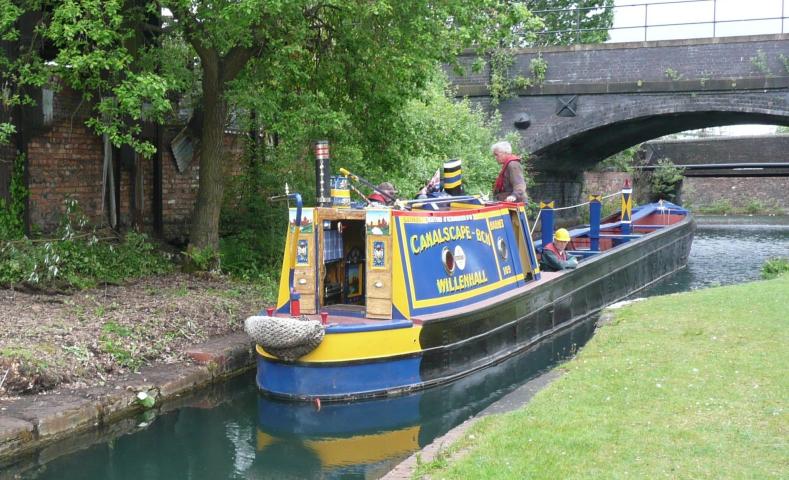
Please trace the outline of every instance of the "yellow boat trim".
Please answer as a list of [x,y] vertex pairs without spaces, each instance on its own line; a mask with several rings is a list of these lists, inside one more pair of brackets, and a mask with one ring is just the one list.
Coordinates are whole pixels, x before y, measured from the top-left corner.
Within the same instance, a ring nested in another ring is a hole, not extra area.
[[392,228],[392,265],[393,269],[392,276],[392,299],[393,305],[405,318],[410,319],[410,311],[407,292],[405,285],[405,273],[403,269],[403,262],[400,261],[401,256],[400,251],[400,244],[398,230]]
[[503,278],[502,270],[500,265],[499,256],[496,250],[496,246],[495,245],[496,241],[491,229],[489,219],[486,219],[486,223],[487,231],[493,245],[491,245],[492,253],[493,257],[494,257],[498,275],[500,282]]
[[[419,448],[418,437],[419,439],[420,426],[412,426],[403,429],[367,435],[361,435],[345,438],[328,438],[317,440],[307,440],[302,443],[316,453],[324,467],[332,467],[359,464],[375,463],[398,456],[410,453]],[[281,440],[266,433],[258,430],[257,435],[257,448],[260,452],[267,447],[281,441]]]
[[[299,361],[316,363],[349,361],[382,358],[405,354],[415,353],[421,351],[421,346],[419,340],[421,325],[413,325],[413,327],[350,333],[327,333],[319,346],[307,355],[300,357]],[[258,344],[256,348],[259,354],[268,358],[278,358],[266,351]]]
[[284,307],[288,302],[290,298],[289,269],[290,253],[294,235],[289,226],[288,227],[284,252],[280,277],[280,281],[276,306],[277,309]]

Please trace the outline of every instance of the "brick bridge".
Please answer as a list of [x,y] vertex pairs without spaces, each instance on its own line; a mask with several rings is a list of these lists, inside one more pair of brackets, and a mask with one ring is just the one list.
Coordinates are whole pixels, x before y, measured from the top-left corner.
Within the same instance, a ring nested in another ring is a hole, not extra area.
[[[528,76],[530,61],[539,55],[547,62],[548,70],[543,84],[521,90],[498,105],[505,131],[518,129],[522,137],[522,151],[531,152],[531,163],[537,174],[537,186],[531,194],[538,199],[553,199],[565,205],[579,201],[583,187],[582,172],[603,159],[633,145],[668,134],[705,127],[753,123],[789,125],[789,34],[554,47],[519,50],[510,74]],[[466,73],[461,76],[452,73],[449,78],[457,88],[457,97],[465,97],[491,111],[491,100],[488,89],[489,69],[472,74],[473,54],[460,58]]]

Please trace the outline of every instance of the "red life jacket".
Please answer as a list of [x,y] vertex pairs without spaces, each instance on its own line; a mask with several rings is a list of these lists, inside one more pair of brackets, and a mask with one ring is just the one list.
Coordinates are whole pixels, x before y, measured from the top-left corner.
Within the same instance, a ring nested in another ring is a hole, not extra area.
[[521,158],[513,154],[507,154],[501,170],[494,184],[494,195],[503,191],[504,187],[504,182],[508,166],[512,162],[520,162]]
[[555,254],[559,259],[563,261],[567,261],[567,255],[566,250],[559,252],[554,243],[550,243],[544,247],[544,250],[549,250]]

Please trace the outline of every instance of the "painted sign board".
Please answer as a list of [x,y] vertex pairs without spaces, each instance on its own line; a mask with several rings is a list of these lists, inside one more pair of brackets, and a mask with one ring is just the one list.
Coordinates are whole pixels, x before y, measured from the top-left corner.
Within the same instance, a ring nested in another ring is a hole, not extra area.
[[428,313],[469,304],[502,292],[522,282],[524,277],[509,209],[492,207],[473,212],[443,212],[426,215],[417,215],[407,212],[397,212],[394,217],[404,270],[406,292],[409,298],[409,308],[412,314]]

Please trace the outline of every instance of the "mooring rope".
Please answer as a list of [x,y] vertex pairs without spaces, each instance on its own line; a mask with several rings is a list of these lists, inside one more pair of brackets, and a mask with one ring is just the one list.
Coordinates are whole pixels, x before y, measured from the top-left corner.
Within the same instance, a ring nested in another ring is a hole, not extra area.
[[529,233],[530,233],[530,236],[533,236],[534,230],[535,232],[536,227],[541,215],[542,210],[543,209],[539,210],[537,215],[534,220],[532,227]]
[[[564,207],[555,208],[549,209],[553,211],[567,210],[584,206],[589,205],[592,201],[588,201],[580,204]],[[533,222],[532,227],[530,231],[530,236],[532,236],[540,219],[541,214],[544,209],[541,208],[538,213]],[[621,191],[618,191],[601,197],[601,204],[602,201],[616,196],[621,195]]]
[[[555,211],[566,210],[581,207],[590,204],[592,202],[589,201],[582,203],[565,207],[552,208],[551,210]],[[601,197],[601,201],[621,194],[621,192],[616,192],[611,194]],[[535,223],[537,221],[535,218]],[[539,219],[539,214],[538,217]]]

